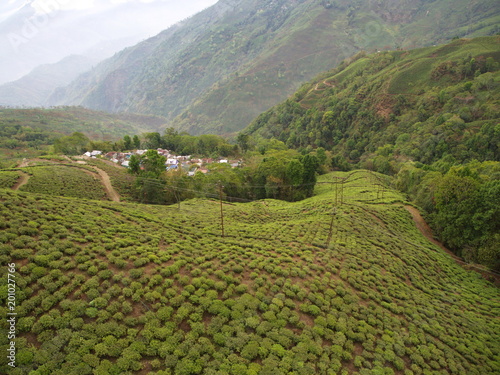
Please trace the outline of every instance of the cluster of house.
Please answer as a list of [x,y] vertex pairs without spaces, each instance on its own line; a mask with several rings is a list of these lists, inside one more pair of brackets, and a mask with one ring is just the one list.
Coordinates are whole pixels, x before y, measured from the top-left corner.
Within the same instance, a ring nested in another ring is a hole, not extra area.
[[[190,155],[186,156],[180,156],[172,154],[169,150],[157,149],[158,154],[164,156],[166,159],[165,166],[166,170],[178,169],[179,167],[186,171],[190,176],[194,176],[197,171],[205,174],[209,172],[208,165],[215,163],[223,163],[230,164],[233,169],[241,166],[242,162],[241,160],[230,160],[222,158],[192,158]],[[129,160],[132,155],[136,155],[140,156],[146,153],[148,150],[138,150],[131,152],[113,152],[103,153],[102,151],[94,150],[96,151],[86,152],[83,156],[94,158],[101,157],[109,160],[124,167],[129,167]]]

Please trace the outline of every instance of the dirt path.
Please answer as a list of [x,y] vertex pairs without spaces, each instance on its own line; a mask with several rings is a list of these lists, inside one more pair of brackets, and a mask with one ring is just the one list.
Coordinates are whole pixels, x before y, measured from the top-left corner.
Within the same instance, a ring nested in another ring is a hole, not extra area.
[[[115,202],[120,202],[120,196],[114,188],[111,183],[110,177],[105,171],[98,168],[99,167],[91,166],[97,172],[104,187],[107,195],[109,199]],[[18,190],[22,186],[28,182],[30,176],[24,172],[20,172],[21,176],[20,178],[12,188],[14,190]],[[35,159],[24,159],[16,168],[21,168],[29,166],[31,161],[45,161],[47,160]],[[86,162],[81,160],[76,162],[69,158],[70,157],[64,156],[71,164],[78,164],[76,165],[86,164]],[[84,172],[92,176],[95,175],[91,172],[82,168]],[[68,163],[53,163],[55,164],[68,165]],[[110,162],[110,164],[115,165],[115,164]]]
[[23,159],[23,161],[16,167],[19,168],[23,168],[28,166],[29,164],[29,159]]
[[498,273],[492,272],[479,265],[467,263],[461,258],[456,255],[450,250],[445,247],[442,243],[438,241],[433,237],[432,230],[420,214],[419,210],[414,207],[409,205],[404,205],[405,209],[411,214],[414,221],[417,227],[422,234],[430,241],[438,246],[444,251],[452,257],[456,263],[460,265],[464,268],[468,270],[473,270],[479,273],[487,280],[493,282],[496,286],[500,287],[500,276]]
[[24,172],[18,171],[20,172],[20,176],[16,183],[11,189],[17,191],[18,190],[24,185],[27,183],[30,177],[29,175]]
[[438,246],[447,253],[457,260],[461,260],[461,258],[457,257],[452,251],[448,249],[440,242],[434,238],[433,234],[431,229],[420,213],[419,210],[414,207],[409,205],[405,205],[404,207],[412,216],[414,222],[421,233],[430,241]]
[[104,171],[100,169],[97,167],[93,166],[93,167],[98,173],[101,178],[103,184],[105,188],[107,194],[110,199],[115,202],[120,202],[120,197],[112,185],[108,174]]
[[33,159],[23,159],[23,161],[15,168],[23,168],[31,166],[31,163],[35,163],[54,164],[61,164],[61,162],[47,159],[31,158]]

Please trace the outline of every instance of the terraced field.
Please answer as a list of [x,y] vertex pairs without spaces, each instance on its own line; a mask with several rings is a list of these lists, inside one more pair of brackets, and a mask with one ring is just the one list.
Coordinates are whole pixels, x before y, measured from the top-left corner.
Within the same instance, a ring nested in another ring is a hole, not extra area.
[[[401,195],[386,187],[384,177],[363,171],[322,175],[313,198],[294,203],[271,200],[222,205],[224,233],[222,237],[220,202],[196,198],[174,206],[155,206],[65,198],[0,189],[0,258],[3,264],[16,263],[17,369],[8,368],[5,356],[0,357],[0,372],[11,374],[312,374],[499,374],[500,370],[500,291],[477,274],[460,268],[451,257],[419,233]],[[6,266],[1,267],[2,294],[1,316],[6,316]],[[5,334],[0,336],[0,350],[6,352]],[[1,319],[2,328],[7,328],[6,319]]]
[[[69,159],[61,158],[61,160],[52,160],[32,159],[24,161],[19,167],[13,170],[0,170],[0,188],[9,188],[29,192],[45,194],[55,196],[61,196],[87,199],[120,201],[120,196],[112,184],[111,179],[123,190],[125,194],[133,189],[133,177],[127,174],[124,168],[111,167],[104,163],[95,161],[90,166],[85,162],[76,163]],[[112,173],[108,173],[100,168],[104,167]]]
[[31,176],[26,184],[20,188],[21,191],[41,193],[57,196],[62,196],[91,199],[105,199],[106,195],[104,189],[98,176],[94,173],[88,170],[60,165],[59,166],[34,167],[25,169]]

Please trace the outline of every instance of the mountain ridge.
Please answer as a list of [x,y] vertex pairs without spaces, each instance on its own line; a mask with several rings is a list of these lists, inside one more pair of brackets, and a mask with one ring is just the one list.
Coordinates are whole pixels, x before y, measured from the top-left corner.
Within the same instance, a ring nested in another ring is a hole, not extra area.
[[[498,13],[494,2],[487,0],[473,2],[459,1],[450,9],[448,0],[431,2],[387,1],[381,2],[359,0],[353,3],[342,0],[333,2],[308,0],[288,2],[282,0],[270,2],[220,2],[183,22],[128,50],[142,59],[140,64],[123,67],[127,59],[125,51],[100,66],[94,73],[90,73],[58,92],[51,100],[51,105],[76,104],[109,111],[129,111],[162,115],[170,120],[172,126],[195,134],[202,132],[233,133],[243,128],[257,115],[294,92],[300,84],[363,49],[391,49],[436,43],[450,39],[457,34],[480,35],[493,32]],[[456,16],[462,11],[467,14],[463,17]],[[147,44],[153,44],[157,48],[149,48]],[[69,103],[62,98],[71,98]]]
[[86,71],[99,62],[99,60],[90,58],[85,56],[72,55],[65,58],[59,62],[54,64],[45,64],[38,67],[28,74],[15,81],[0,85],[0,106],[11,106],[16,107],[20,106],[43,107],[46,103],[48,97],[52,94],[54,90],[62,85],[66,85],[70,83],[81,74]]

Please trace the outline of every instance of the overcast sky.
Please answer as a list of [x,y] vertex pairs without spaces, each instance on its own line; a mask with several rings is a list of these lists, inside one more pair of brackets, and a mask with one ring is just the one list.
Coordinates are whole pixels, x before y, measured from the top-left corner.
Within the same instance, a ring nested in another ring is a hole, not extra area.
[[217,2],[217,0],[0,0],[0,83],[16,80],[40,64],[54,63],[71,54],[94,54],[97,48],[109,50],[110,55],[114,53],[113,48],[121,49],[126,45],[132,45],[144,39],[155,35],[181,20],[193,15]]

